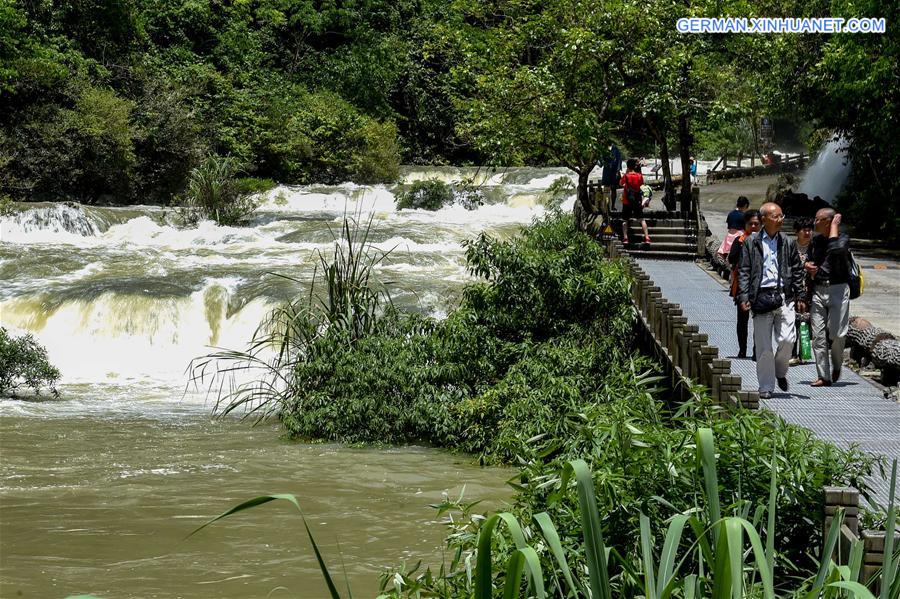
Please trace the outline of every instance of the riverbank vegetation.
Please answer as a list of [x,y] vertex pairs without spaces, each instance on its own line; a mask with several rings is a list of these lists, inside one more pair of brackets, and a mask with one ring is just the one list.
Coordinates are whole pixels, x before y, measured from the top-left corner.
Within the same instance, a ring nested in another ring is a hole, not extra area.
[[[311,3],[305,0],[224,3],[91,0],[87,2],[1,3],[0,12],[0,192],[19,200],[71,200],[112,203],[170,203],[185,191],[190,173],[210,154],[233,158],[247,167],[247,175],[286,183],[395,181],[399,164],[566,165],[579,175],[579,196],[585,200],[587,174],[613,141],[631,155],[678,156],[685,172],[691,155],[715,159],[724,154],[760,155],[759,122],[765,116],[775,123],[775,148],[797,150],[838,133],[851,141],[848,154],[854,165],[850,208],[860,229],[892,239],[899,229],[897,208],[881,199],[897,196],[898,142],[887,114],[898,104],[894,82],[900,48],[896,33],[751,35],[679,34],[675,23],[682,17],[710,16],[753,17],[757,8],[742,2],[643,3],[601,2],[394,2],[375,0],[351,5]],[[771,0],[763,7],[770,18],[832,13],[844,17],[885,17],[878,1],[814,0],[799,15],[795,3]],[[663,177],[672,180],[664,161]]]
[[[886,564],[870,578],[863,569],[863,542],[857,539],[842,549],[840,537],[845,511],[838,509],[820,547],[818,564],[807,576],[785,575],[778,566],[775,540],[782,535],[777,527],[778,453],[772,455],[768,501],[754,506],[741,497],[741,491],[721,487],[718,471],[718,455],[714,434],[709,428],[699,428],[693,442],[698,487],[694,495],[695,507],[669,516],[667,525],[640,513],[640,539],[634,551],[623,554],[607,545],[602,510],[598,508],[594,476],[584,459],[565,462],[551,505],[567,492],[571,481],[577,498],[574,509],[584,547],[572,547],[560,533],[549,513],[542,511],[527,519],[509,511],[479,518],[469,517],[472,506],[447,501],[439,507],[442,513],[461,507],[464,518],[451,521],[450,548],[455,550],[450,564],[444,563],[437,572],[416,572],[420,566],[382,575],[379,599],[425,597],[491,599],[502,589],[503,598],[580,597],[666,599],[672,597],[783,597],[876,599],[873,591],[880,585],[880,599],[900,598],[900,552],[891,533],[885,537]],[[289,494],[259,496],[232,508],[193,531],[191,536],[223,518],[275,501],[287,501],[297,509],[332,599],[341,598],[326,556],[321,553],[297,498]],[[893,532],[898,517],[894,501],[897,479],[897,461],[892,466],[890,504],[883,530]],[[847,565],[837,565],[832,558],[835,551],[847,552]]]
[[374,284],[374,268],[384,255],[365,246],[365,231],[347,226],[336,248],[340,286],[327,274],[310,295],[275,313],[247,352],[227,352],[195,363],[198,375],[216,359],[226,358],[223,372],[257,366],[260,380],[230,389],[219,401],[221,411],[244,409],[255,415],[277,414],[292,436],[308,440],[330,440],[354,443],[423,443],[477,454],[483,461],[518,465],[514,514],[527,521],[535,512],[548,511],[565,545],[576,555],[584,555],[574,494],[559,479],[566,462],[583,458],[591,469],[607,543],[622,555],[638,551],[641,513],[657,523],[694,507],[703,487],[695,465],[695,437],[699,428],[710,428],[718,442],[718,478],[728,498],[751,512],[769,500],[772,465],[778,478],[776,560],[781,571],[802,575],[814,566],[808,550],[821,539],[822,486],[848,484],[866,490],[862,476],[872,470],[873,459],[855,450],[844,451],[815,438],[808,430],[787,425],[771,412],[727,408],[712,404],[702,388],[692,389],[692,400],[680,405],[669,402],[654,364],[633,345],[634,316],[629,299],[630,279],[621,263],[605,259],[603,247],[576,229],[572,216],[556,212],[524,229],[520,236],[504,241],[481,235],[466,244],[468,269],[478,279],[466,287],[458,306],[443,320],[393,310],[386,287]]

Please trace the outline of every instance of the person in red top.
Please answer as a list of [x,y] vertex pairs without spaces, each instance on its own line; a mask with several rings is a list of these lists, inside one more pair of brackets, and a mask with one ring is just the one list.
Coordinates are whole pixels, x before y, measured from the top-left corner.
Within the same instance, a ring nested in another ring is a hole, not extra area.
[[628,230],[632,219],[639,217],[644,236],[644,242],[648,244],[651,242],[646,221],[643,217],[644,200],[641,186],[645,183],[637,160],[632,158],[627,161],[627,171],[620,181],[620,185],[623,189],[623,195],[622,199],[623,207],[622,215],[623,241],[625,245],[629,244]]

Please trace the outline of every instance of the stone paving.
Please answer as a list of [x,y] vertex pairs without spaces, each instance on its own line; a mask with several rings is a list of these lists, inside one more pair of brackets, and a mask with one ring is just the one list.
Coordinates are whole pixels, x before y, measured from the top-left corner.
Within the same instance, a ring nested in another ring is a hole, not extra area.
[[[829,388],[812,388],[808,385],[817,378],[814,363],[790,367],[788,378],[790,386],[788,393],[777,392],[771,400],[760,400],[760,405],[777,413],[787,421],[811,429],[820,437],[845,447],[855,443],[867,451],[900,460],[900,404],[885,398],[880,389],[848,368],[844,368],[841,381]],[[736,309],[723,284],[693,262],[640,259],[639,264],[661,290],[663,297],[671,302],[680,304],[689,324],[695,324],[709,337],[709,344],[719,348],[719,357],[731,359],[732,373],[742,377],[742,390],[757,390],[758,384],[754,362],[749,359],[736,359],[738,350],[735,329]],[[885,506],[888,500],[888,481],[875,476],[870,482],[878,502]],[[753,336],[751,319],[749,339],[751,350]]]

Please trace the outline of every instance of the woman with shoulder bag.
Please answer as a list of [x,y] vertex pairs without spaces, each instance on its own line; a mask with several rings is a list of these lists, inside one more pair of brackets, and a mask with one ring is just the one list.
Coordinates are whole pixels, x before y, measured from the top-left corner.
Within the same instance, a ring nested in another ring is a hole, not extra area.
[[747,344],[750,312],[742,310],[737,299],[738,279],[738,267],[745,240],[755,233],[759,231],[761,224],[759,211],[755,210],[746,210],[743,215],[744,230],[733,242],[729,250],[728,261],[731,266],[730,287],[730,295],[734,300],[737,310],[737,326],[736,330],[739,348],[738,358],[747,358]]

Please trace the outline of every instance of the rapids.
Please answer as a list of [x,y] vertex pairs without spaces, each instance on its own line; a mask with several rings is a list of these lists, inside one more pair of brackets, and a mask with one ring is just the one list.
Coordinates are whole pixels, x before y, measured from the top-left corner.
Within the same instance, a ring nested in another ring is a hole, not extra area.
[[376,247],[392,253],[379,270],[397,305],[441,317],[453,306],[468,279],[461,242],[482,231],[507,237],[544,212],[541,193],[560,176],[572,177],[565,169],[406,168],[404,183],[436,177],[445,181],[472,179],[487,202],[473,212],[456,205],[436,212],[394,209],[396,186],[356,185],[281,187],[269,191],[248,227],[221,227],[207,221],[192,229],[180,228],[173,209],[151,206],[112,208],[59,204],[28,205],[0,220],[0,324],[14,334],[33,333],[61,372],[60,397],[0,398],[0,594],[43,597],[90,592],[106,597],[261,597],[282,584],[301,596],[320,596],[323,589],[298,517],[279,505],[223,523],[185,542],[181,539],[199,523],[256,494],[288,492],[298,495],[334,569],[342,557],[355,592],[373,593],[379,572],[403,560],[440,564],[443,529],[429,505],[467,485],[466,497],[496,505],[506,497],[504,469],[479,469],[469,459],[426,448],[362,449],[293,443],[279,438],[277,423],[252,428],[246,421],[211,418],[212,403],[203,391],[187,385],[187,364],[216,347],[242,349],[266,313],[278,304],[308,290],[319,251],[329,255],[345,212],[372,219],[371,237]]

